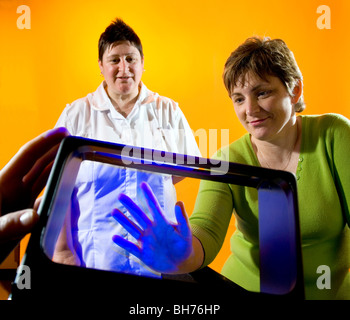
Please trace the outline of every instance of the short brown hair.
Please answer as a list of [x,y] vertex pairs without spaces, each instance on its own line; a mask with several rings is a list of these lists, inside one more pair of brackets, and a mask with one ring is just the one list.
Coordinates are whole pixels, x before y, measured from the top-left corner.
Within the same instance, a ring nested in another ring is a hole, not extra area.
[[[303,78],[293,54],[282,39],[275,39],[255,37],[249,38],[233,52],[227,60],[225,66],[223,76],[224,83],[230,97],[234,88],[238,81],[242,81],[242,85],[244,85],[244,78],[249,70],[264,80],[267,75],[278,77],[286,87],[290,95],[293,95],[293,90],[298,81],[302,81]],[[302,112],[305,108],[303,94],[295,106],[295,112]]]
[[117,18],[110,24],[100,36],[98,46],[99,60],[102,61],[103,55],[106,49],[120,42],[127,41],[137,48],[140,53],[142,59],[143,57],[143,50],[140,38],[138,36],[132,28],[128,25],[121,19]]

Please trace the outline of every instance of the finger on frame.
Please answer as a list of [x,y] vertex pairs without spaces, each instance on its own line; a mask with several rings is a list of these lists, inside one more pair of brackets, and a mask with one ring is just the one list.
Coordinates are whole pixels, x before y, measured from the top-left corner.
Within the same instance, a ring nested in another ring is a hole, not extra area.
[[23,145],[11,161],[16,162],[17,166],[21,165],[21,171],[26,172],[32,167],[37,160],[48,152],[54,147],[59,145],[62,140],[70,134],[65,128],[56,128],[43,133],[32,140]]

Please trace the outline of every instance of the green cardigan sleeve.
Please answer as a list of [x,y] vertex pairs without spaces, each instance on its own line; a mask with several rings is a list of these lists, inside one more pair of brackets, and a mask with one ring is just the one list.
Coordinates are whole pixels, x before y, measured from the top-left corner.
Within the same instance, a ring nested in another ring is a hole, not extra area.
[[333,142],[333,159],[335,179],[337,189],[342,206],[343,212],[348,225],[350,228],[350,215],[349,211],[350,201],[350,121],[346,118],[340,115],[333,115],[334,119],[332,126]]
[[[205,255],[203,266],[210,264],[219,252],[224,241],[232,215],[237,209],[251,213],[251,206],[257,205],[257,194],[256,190],[247,192],[252,194],[247,195],[246,188],[223,183],[202,180],[201,182],[195,205],[194,210],[190,218],[190,222],[193,234],[200,240],[204,249]],[[213,158],[227,161],[255,165],[259,165],[253,151],[250,146],[250,135],[246,134],[231,144],[217,151]],[[246,227],[245,220],[236,218],[235,222],[243,231]],[[256,223],[250,227],[250,229],[256,229]]]
[[203,264],[204,267],[212,262],[222,247],[232,214],[233,208],[233,204],[232,195],[228,184],[202,180],[204,181],[201,181],[193,213],[189,219],[192,229],[193,235],[197,237],[203,246],[205,253],[205,258]]
[[[232,190],[229,184],[211,181],[202,180],[200,185],[195,204],[193,213],[189,219],[193,233],[199,240],[204,248],[205,258],[202,266],[205,266],[211,263],[219,252],[223,244],[234,209],[234,200]],[[225,161],[232,161],[230,154],[231,145],[217,151],[213,158]]]

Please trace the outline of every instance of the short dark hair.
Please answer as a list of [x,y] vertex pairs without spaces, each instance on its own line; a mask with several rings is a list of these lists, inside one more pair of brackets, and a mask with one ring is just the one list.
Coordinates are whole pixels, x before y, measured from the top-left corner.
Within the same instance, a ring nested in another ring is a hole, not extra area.
[[143,57],[143,50],[140,38],[138,36],[133,29],[129,26],[121,19],[117,18],[109,25],[101,35],[99,41],[98,46],[99,60],[102,61],[103,55],[107,48],[115,45],[120,42],[128,41],[137,48],[140,53],[142,59]]
[[[283,40],[279,39],[273,39],[267,38],[253,37],[248,39],[234,51],[232,53],[226,62],[223,75],[224,84],[230,96],[238,81],[243,81],[242,85],[244,85],[244,76],[250,71],[264,80],[266,75],[277,76],[286,87],[291,96],[293,89],[299,80],[302,81],[303,78],[292,52]],[[302,95],[295,106],[295,112],[300,112],[304,110],[305,106]]]

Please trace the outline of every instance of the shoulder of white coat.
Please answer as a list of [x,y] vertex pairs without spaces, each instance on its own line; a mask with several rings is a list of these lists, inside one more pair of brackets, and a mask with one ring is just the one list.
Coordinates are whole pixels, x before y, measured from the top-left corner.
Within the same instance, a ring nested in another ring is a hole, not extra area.
[[157,100],[157,108],[169,108],[173,111],[178,111],[179,109],[178,103],[171,99],[170,98],[158,95]]
[[142,104],[151,104],[156,108],[158,112],[163,111],[169,109],[169,111],[178,111],[179,109],[178,103],[173,100],[173,99],[163,96],[160,95],[147,89],[147,94],[143,101],[142,100]]
[[81,98],[80,98],[66,105],[66,111],[71,113],[74,112],[78,112],[87,108],[90,108],[90,102],[92,97],[90,97],[90,94],[85,97]]
[[71,103],[67,104],[66,109],[68,111],[73,114],[76,113],[86,112],[88,110],[95,109],[96,111],[100,111],[109,110],[109,106],[108,103],[110,102],[104,89],[104,83],[101,83],[99,87],[93,92],[89,93],[84,97],[80,98],[76,100]]
[[60,117],[57,123],[57,125],[63,126],[67,127],[71,134],[76,134],[81,128],[84,124],[86,122],[90,119],[92,111],[88,96],[77,99],[71,103],[67,104]]

